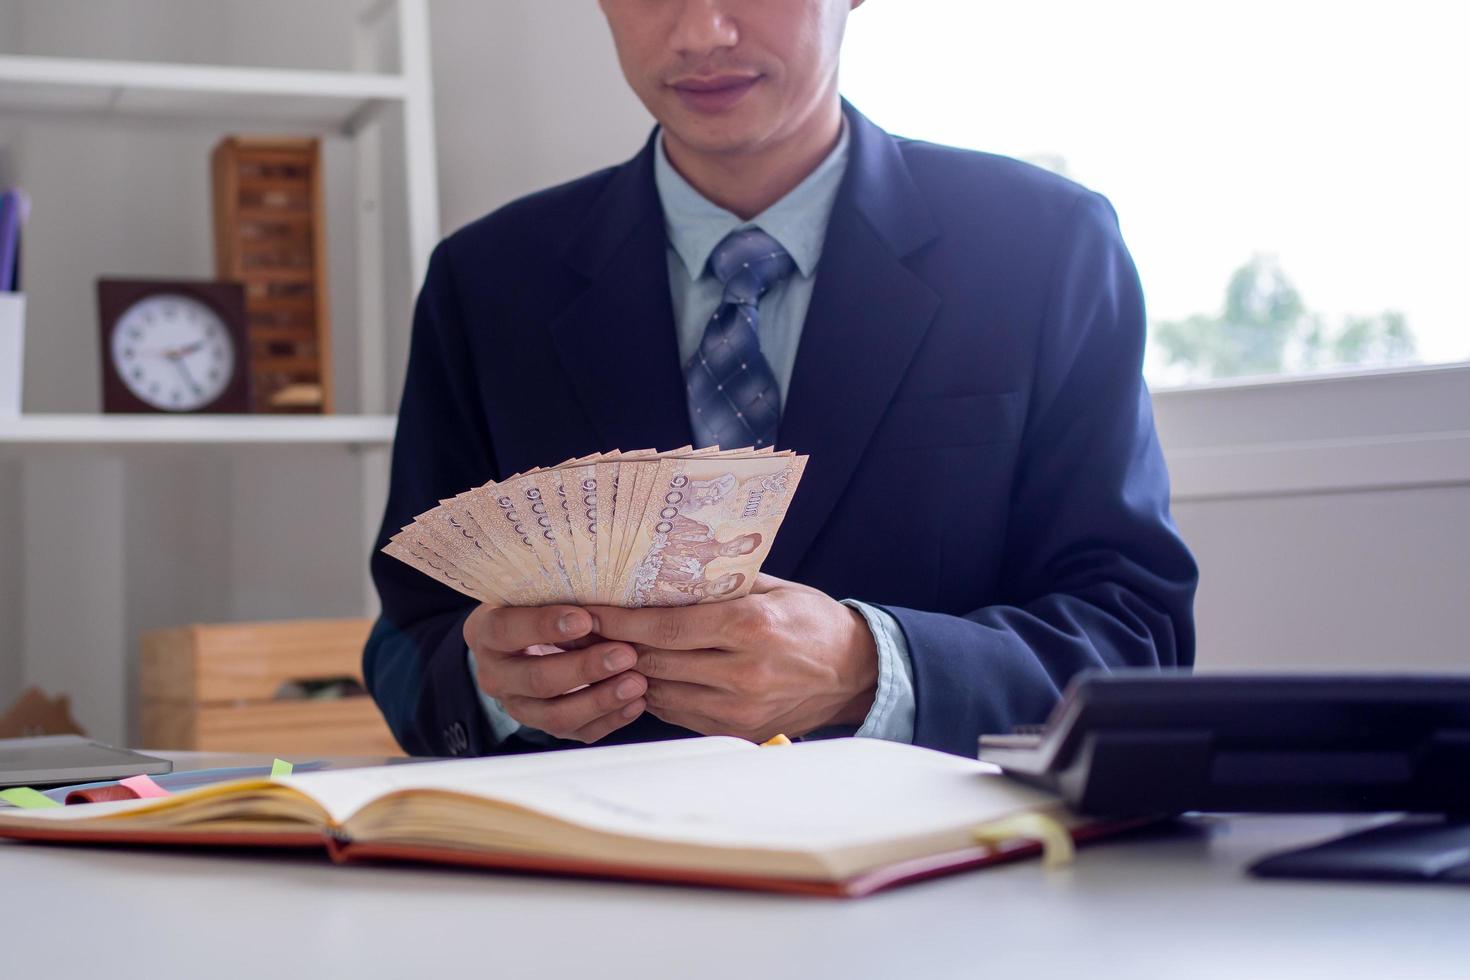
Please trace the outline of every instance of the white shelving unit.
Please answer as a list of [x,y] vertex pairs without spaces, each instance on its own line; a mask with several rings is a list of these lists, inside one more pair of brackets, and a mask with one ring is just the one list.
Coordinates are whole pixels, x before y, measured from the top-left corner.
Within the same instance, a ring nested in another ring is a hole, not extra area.
[[385,415],[286,417],[258,416],[183,416],[71,415],[45,414],[0,421],[0,445],[13,452],[50,447],[153,445],[203,446],[208,445],[340,445],[383,448],[392,442],[396,418]]
[[[420,283],[439,235],[437,167],[426,0],[378,0],[364,7],[353,26],[355,71],[321,71],[11,55],[0,55],[0,110],[25,115],[74,116],[82,120],[102,114],[164,116],[216,126],[229,121],[345,135],[353,140],[357,170],[358,372],[363,412],[387,412],[383,300],[376,286],[385,254],[381,201],[394,190],[385,186],[381,163],[383,148],[381,110],[393,104],[401,105],[410,282]],[[397,30],[399,71],[387,74],[376,70],[383,29]]]
[[[270,527],[278,513],[302,526],[292,543],[309,548],[330,534],[332,548],[353,557],[322,589],[339,607],[357,595],[361,613],[375,609],[364,561],[382,512],[393,429],[386,355],[388,328],[383,286],[386,263],[406,254],[408,282],[420,283],[440,233],[427,0],[364,0],[352,23],[352,72],[0,54],[0,118],[87,126],[103,119],[150,118],[209,131],[250,129],[347,136],[355,169],[354,222],[355,321],[333,326],[355,335],[356,363],[336,362],[334,371],[356,374],[360,414],[327,416],[144,416],[35,414],[0,420],[0,463],[19,464],[19,480],[11,484],[22,530],[12,535],[10,582],[19,584],[19,623],[8,623],[0,600],[0,649],[18,646],[20,669],[10,668],[10,684],[67,691],[75,713],[95,737],[127,741],[132,733],[129,696],[138,631],[205,616],[245,616],[272,603],[260,599],[262,577],[292,580],[291,554],[274,555]],[[383,202],[402,199],[406,242],[390,241]],[[382,164],[388,153],[402,154],[402,185]],[[292,584],[302,606],[311,605],[311,587]],[[401,112],[401,128],[384,125],[388,110]],[[387,133],[401,131],[401,145],[389,146]],[[397,49],[388,66],[382,52]]]
[[164,114],[195,118],[255,118],[324,130],[349,131],[361,114],[386,103],[408,99],[408,80],[397,74],[228,67],[11,55],[0,55],[0,108],[21,111]]

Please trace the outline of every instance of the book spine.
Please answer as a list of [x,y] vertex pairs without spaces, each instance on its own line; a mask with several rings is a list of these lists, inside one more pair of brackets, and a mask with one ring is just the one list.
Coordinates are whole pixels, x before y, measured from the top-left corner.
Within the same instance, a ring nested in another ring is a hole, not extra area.
[[19,192],[14,190],[0,193],[0,292],[12,292],[15,287],[15,269],[18,246],[21,211]]

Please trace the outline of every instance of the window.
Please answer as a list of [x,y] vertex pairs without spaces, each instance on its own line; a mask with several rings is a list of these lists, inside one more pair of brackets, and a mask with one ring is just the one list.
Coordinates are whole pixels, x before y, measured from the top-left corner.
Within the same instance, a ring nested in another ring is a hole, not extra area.
[[852,15],[844,56],[843,91],[873,121],[898,134],[1005,154],[1048,167],[1103,193],[1114,203],[1144,284],[1150,319],[1146,373],[1155,387],[1228,377],[1470,360],[1470,60],[1463,50],[1468,15],[1444,0],[1402,0],[1393,4],[1355,0],[1244,0],[1206,5],[1166,0],[1046,0],[1009,4],[966,0],[871,0]]

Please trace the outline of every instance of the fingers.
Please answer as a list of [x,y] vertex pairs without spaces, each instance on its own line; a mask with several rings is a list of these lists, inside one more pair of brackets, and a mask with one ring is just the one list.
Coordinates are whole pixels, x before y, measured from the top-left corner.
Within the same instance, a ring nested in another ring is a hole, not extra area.
[[769,574],[763,573],[758,573],[751,587],[750,594],[763,594],[779,588],[792,586],[794,584]]
[[765,740],[781,728],[769,710],[756,701],[738,697],[727,692],[694,684],[649,679],[644,699],[648,711],[666,722],[708,735],[731,735],[757,742]]
[[646,709],[646,702],[640,698],[629,703],[620,709],[606,714],[578,730],[570,736],[573,740],[590,743],[596,742],[612,732],[625,726],[638,718]]
[[636,719],[647,706],[642,696],[647,691],[647,681],[635,673],[627,673],[597,683],[576,692],[549,699],[515,696],[502,699],[502,706],[518,721],[559,738],[579,740],[585,742],[595,741]]
[[483,604],[467,618],[464,629],[465,642],[472,650],[508,653],[541,644],[567,645],[582,639],[592,632],[593,620],[586,611],[575,606],[561,605],[538,607],[491,607]]
[[669,650],[690,650],[725,647],[732,632],[732,625],[744,612],[743,599],[729,602],[670,608],[650,608],[589,607],[587,611],[595,618],[597,632],[607,638]]
[[575,650],[582,649],[603,642],[607,639],[595,633],[590,633],[578,639],[561,641],[556,645],[555,649],[564,650]]
[[730,735],[753,742],[762,742],[788,727],[792,719],[776,704],[736,693],[677,680],[657,680],[650,677],[647,690],[642,697],[647,704],[648,712],[672,724],[706,735]]
[[711,650],[685,651],[638,647],[636,670],[646,678],[682,682],[729,690],[730,672],[735,667],[733,655],[725,651]]
[[719,718],[730,713],[736,701],[726,692],[701,685],[674,681],[647,679],[644,698],[649,709],[662,717],[666,713],[710,719]]
[[477,668],[482,688],[504,703],[507,698],[551,699],[587,685],[594,684],[626,671],[636,663],[636,652],[624,643],[602,642],[581,650],[558,652],[537,656],[519,653],[478,655]]
[[[628,644],[603,641],[579,650],[567,651],[535,644],[523,652],[474,651],[480,687],[499,701],[508,714],[518,722],[561,738],[593,743],[637,718],[647,707],[642,698],[648,683],[642,676],[629,670],[636,662],[636,654]],[[537,656],[531,651],[552,650]]]

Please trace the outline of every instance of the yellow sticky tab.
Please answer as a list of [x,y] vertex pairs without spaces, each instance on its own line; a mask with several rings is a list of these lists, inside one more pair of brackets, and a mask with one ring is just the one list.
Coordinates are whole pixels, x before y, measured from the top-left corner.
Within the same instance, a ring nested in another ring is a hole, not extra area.
[[277,778],[283,776],[291,775],[293,771],[293,764],[281,759],[277,758],[273,760],[271,772],[271,778]]
[[0,798],[22,809],[43,809],[60,808],[61,804],[53,800],[34,789],[29,787],[16,787],[0,790]]
[[1043,850],[1042,863],[1044,868],[1055,869],[1069,864],[1074,860],[1075,847],[1071,836],[1066,827],[1054,818],[1040,813],[1021,813],[982,825],[973,831],[974,839],[978,842],[995,848],[1018,840],[1032,840],[1041,844]]
[[791,740],[783,734],[777,734],[767,741],[761,744],[761,747],[779,746],[792,745]]

